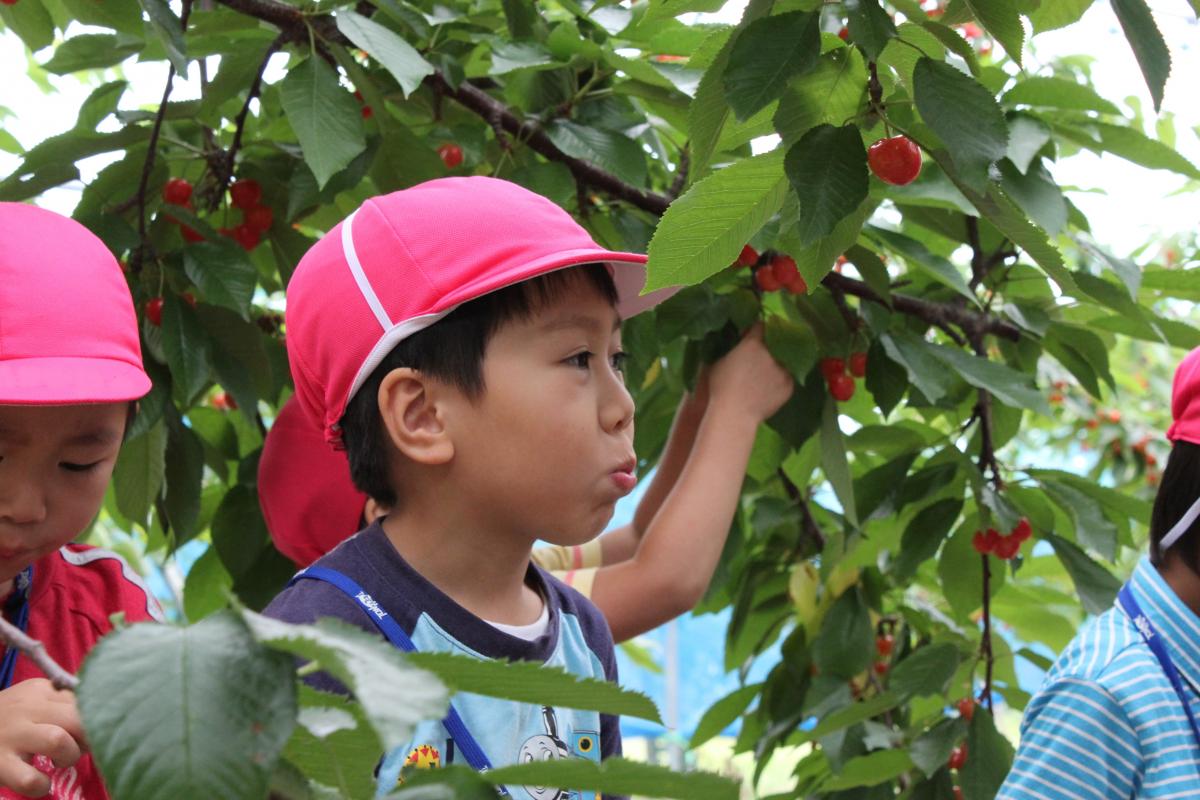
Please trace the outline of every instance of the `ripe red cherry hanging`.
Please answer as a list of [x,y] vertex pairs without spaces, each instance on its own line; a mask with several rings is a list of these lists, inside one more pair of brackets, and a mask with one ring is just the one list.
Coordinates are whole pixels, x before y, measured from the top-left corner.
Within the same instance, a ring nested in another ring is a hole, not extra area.
[[893,185],[903,186],[914,181],[921,171],[921,156],[919,147],[911,140],[902,135],[877,140],[868,150],[868,164],[871,170],[880,180]]

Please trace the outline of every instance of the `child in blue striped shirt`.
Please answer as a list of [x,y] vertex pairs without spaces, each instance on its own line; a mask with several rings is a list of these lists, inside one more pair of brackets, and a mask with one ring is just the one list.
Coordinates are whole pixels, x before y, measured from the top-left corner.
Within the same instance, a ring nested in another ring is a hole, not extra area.
[[1177,369],[1172,394],[1173,423],[1167,437],[1174,443],[1153,508],[1149,555],[1140,561],[1113,607],[1087,624],[1063,652],[1025,712],[1017,758],[998,796],[1004,800],[1156,799],[1200,797],[1200,646],[1200,525],[1195,524],[1200,514],[1200,348],[1191,352]]

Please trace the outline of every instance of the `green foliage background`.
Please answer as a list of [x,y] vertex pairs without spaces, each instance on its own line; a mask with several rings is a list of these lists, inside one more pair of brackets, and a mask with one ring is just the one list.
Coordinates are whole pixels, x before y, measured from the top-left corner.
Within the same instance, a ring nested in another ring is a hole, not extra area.
[[[136,305],[164,297],[161,327],[142,318],[143,348],[155,383],[123,452],[102,518],[137,539],[130,551],[161,561],[193,538],[212,542],[183,585],[179,610],[191,628],[133,628],[108,638],[84,668],[81,702],[97,758],[117,797],[366,797],[380,748],[444,707],[446,686],[658,718],[646,698],[519,668],[404,658],[366,637],[331,625],[287,629],[255,615],[293,571],[271,545],[256,500],[256,463],[269,422],[291,393],[281,319],[287,279],[304,250],[366,197],[448,174],[492,174],[521,183],[567,207],[606,247],[650,252],[650,285],[688,284],[673,301],[626,324],[630,385],[638,400],[637,449],[647,467],[656,461],[681,391],[755,319],[766,319],[768,344],[798,381],[794,399],[760,431],[729,543],[702,610],[732,607],[724,664],[744,677],[753,657],[781,641],[783,658],[764,681],[743,686],[707,711],[692,745],[741,719],[737,750],[753,753],[760,773],[780,746],[808,745],[786,797],[873,798],[991,798],[1012,755],[984,707],[967,723],[953,708],[959,698],[999,696],[1017,710],[1029,699],[1015,679],[1018,658],[1046,667],[1045,657],[984,632],[1003,624],[1021,641],[1060,650],[1085,616],[1107,607],[1141,546],[1159,466],[1172,360],[1200,341],[1188,314],[1200,291],[1192,238],[1136,262],[1105,251],[1052,174],[1053,164],[1085,149],[1200,180],[1200,171],[1162,140],[1136,108],[1107,99],[1081,58],[1023,71],[1026,36],[1075,24],[1093,0],[955,0],[931,14],[914,0],[751,0],[738,24],[684,23],[679,15],[721,8],[721,0],[646,0],[633,4],[563,0],[334,1],[20,0],[0,14],[50,74],[80,73],[95,86],[72,128],[21,152],[21,166],[0,182],[0,200],[26,200],[80,177],[78,161],[100,153],[119,156],[84,187],[75,215],[124,259]],[[489,779],[687,798],[732,797],[737,789],[717,777],[617,762],[598,770],[572,762]],[[120,65],[131,58],[160,65],[166,87],[175,73],[201,63],[201,98],[130,111]],[[1149,9],[1139,0],[1112,2],[1157,106],[1170,60]],[[864,147],[895,132],[919,142],[926,164],[916,183],[898,188],[869,177]],[[757,292],[748,269],[728,268],[746,243],[795,258],[810,290],[800,295]],[[239,178],[257,179],[275,218],[262,243],[248,252],[218,232],[240,222],[225,189]],[[296,688],[290,657],[315,661],[364,691],[390,687],[389,703],[350,704]],[[412,779],[396,797],[490,796],[480,777],[453,768]],[[1026,516],[1036,535],[1012,563],[977,555],[970,538],[980,528],[1010,529]],[[846,404],[829,398],[817,361],[867,351],[868,372]],[[176,175],[196,184],[193,211],[163,206],[160,189]],[[148,737],[164,714],[177,723],[162,742],[129,751],[117,742]],[[452,141],[464,150],[462,166],[447,170],[435,149]],[[1044,453],[1088,464],[1076,473],[1041,467]],[[971,758],[954,774],[945,766],[952,747],[966,740]],[[755,153],[750,143],[773,133],[780,145]],[[219,391],[235,398],[237,411],[212,406]],[[881,658],[875,639],[891,634],[895,650]],[[204,238],[185,243],[179,222]]]

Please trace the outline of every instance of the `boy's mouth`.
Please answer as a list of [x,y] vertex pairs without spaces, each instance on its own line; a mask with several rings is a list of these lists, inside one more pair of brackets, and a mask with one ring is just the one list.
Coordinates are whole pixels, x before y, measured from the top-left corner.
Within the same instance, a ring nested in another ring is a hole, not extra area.
[[613,481],[623,493],[627,493],[635,487],[637,482],[636,469],[636,460],[633,458],[629,458],[610,473]]

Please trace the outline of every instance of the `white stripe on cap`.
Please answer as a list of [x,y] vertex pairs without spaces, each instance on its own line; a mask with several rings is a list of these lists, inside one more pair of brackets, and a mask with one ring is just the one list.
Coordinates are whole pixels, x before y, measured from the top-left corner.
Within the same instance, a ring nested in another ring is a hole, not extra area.
[[1162,550],[1168,549],[1188,530],[1200,515],[1200,498],[1198,498],[1184,515],[1160,541],[1159,546]]
[[361,294],[373,312],[384,331],[391,329],[393,324],[366,276],[355,249],[352,233],[352,224],[357,210],[347,217],[342,224],[342,242],[344,255]]

